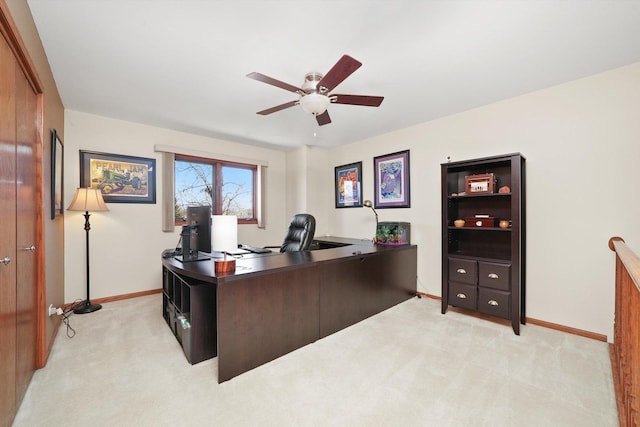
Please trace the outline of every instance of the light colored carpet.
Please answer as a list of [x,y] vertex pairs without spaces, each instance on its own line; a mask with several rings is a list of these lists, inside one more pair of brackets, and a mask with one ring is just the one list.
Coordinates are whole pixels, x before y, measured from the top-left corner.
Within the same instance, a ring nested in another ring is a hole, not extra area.
[[436,426],[618,426],[617,415],[607,344],[533,325],[522,326],[520,336],[514,335],[510,327],[454,312],[441,315],[439,301],[414,298],[360,323],[221,384],[217,384],[217,358],[190,366],[162,317],[160,294],[105,304],[99,312],[69,318],[78,335],[69,340],[62,325],[46,367],[36,372],[15,420],[14,427],[55,426]]

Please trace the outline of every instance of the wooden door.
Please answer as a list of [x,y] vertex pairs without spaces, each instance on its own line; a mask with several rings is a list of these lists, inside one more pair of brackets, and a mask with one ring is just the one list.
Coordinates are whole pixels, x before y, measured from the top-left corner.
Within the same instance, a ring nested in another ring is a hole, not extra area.
[[10,426],[16,410],[16,396],[15,392],[16,376],[17,321],[16,313],[16,197],[15,176],[16,150],[15,137],[16,133],[15,84],[16,62],[4,38],[0,36],[0,199],[0,261],[0,296],[0,426]]
[[0,36],[0,128],[0,427],[10,426],[36,368],[37,343],[36,339],[38,319],[37,312],[38,261],[36,249],[43,239],[38,234],[41,217],[41,165],[39,97],[30,84],[14,56],[4,36]]
[[17,396],[23,396],[36,368],[36,354],[37,342],[36,338],[37,312],[37,251],[41,250],[36,234],[37,225],[40,218],[37,208],[42,197],[37,181],[38,159],[38,113],[37,96],[16,64],[16,67],[16,176],[16,297],[17,333],[17,353],[16,392]]

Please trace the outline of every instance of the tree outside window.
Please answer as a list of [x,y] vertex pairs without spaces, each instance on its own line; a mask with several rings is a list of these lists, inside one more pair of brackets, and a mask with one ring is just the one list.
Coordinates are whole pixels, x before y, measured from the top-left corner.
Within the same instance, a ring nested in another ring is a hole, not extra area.
[[219,215],[236,215],[241,223],[255,223],[255,192],[256,166],[201,158],[176,156],[175,163],[175,212],[176,224],[182,224],[186,218],[186,210],[188,206],[201,205],[212,205],[212,213]]

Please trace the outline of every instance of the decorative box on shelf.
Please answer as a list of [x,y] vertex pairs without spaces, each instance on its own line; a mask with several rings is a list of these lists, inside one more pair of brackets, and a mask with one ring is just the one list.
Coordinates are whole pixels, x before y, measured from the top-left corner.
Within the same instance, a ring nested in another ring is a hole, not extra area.
[[489,228],[496,227],[498,222],[498,218],[494,217],[486,216],[476,216],[472,217],[465,217],[465,227],[482,228]]
[[488,173],[486,174],[481,174],[475,175],[465,176],[465,189],[466,195],[485,194],[495,193],[496,183],[496,179],[494,173]]
[[410,244],[410,222],[379,222],[377,226],[376,235],[376,245],[406,245]]

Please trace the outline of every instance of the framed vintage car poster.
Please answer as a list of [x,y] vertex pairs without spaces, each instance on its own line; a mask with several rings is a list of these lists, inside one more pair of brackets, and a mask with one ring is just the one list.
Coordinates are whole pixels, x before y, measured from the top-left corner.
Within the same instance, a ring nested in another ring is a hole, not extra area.
[[80,186],[84,188],[92,188],[101,190],[104,201],[108,203],[156,203],[156,186],[155,159],[115,154],[86,151],[80,150]]

